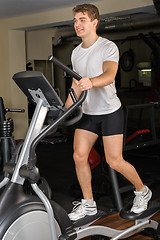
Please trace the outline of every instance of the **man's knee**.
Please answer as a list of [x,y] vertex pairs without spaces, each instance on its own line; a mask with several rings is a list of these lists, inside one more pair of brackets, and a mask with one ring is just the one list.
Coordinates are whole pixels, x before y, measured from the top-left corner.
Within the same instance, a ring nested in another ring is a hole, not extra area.
[[122,165],[124,161],[123,157],[116,156],[118,157],[115,156],[113,157],[108,158],[107,162],[112,169],[119,172],[121,168],[121,164]]
[[82,166],[86,164],[87,160],[86,162],[87,156],[84,155],[86,154],[79,153],[75,151],[73,155],[74,160],[76,167]]

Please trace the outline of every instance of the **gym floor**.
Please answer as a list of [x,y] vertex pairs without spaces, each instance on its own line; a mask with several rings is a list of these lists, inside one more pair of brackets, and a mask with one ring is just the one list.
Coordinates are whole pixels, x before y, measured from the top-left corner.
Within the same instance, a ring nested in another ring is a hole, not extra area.
[[[60,134],[58,136],[56,135],[51,136],[44,141],[39,144],[37,148],[37,164],[39,168],[41,176],[45,178],[48,182],[51,188],[52,192],[52,199],[59,203],[67,212],[70,212],[72,208],[72,202],[81,200],[81,192],[77,180],[74,167],[74,163],[72,155],[73,153],[73,141],[72,137],[68,137],[64,135]],[[153,193],[152,199],[160,199],[160,170],[159,166],[160,158],[160,144],[148,147],[138,150],[130,151],[124,154],[125,159],[133,164],[136,168],[142,179],[144,183],[149,186]],[[107,172],[107,164],[103,162],[103,167],[102,165],[97,168],[93,171],[93,181],[94,197],[96,200],[99,209],[105,210],[109,216],[110,215],[117,212],[116,206],[115,205],[109,176]],[[131,199],[131,202],[134,196],[133,190],[121,194],[123,205],[127,204]],[[119,186],[128,186],[129,184],[123,177],[117,174]]]

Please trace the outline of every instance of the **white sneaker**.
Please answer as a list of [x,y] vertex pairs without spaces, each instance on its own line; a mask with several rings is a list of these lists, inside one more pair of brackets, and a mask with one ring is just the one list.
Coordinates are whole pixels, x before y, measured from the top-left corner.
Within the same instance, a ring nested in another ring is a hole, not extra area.
[[97,213],[97,209],[95,201],[94,200],[92,205],[87,203],[86,200],[82,199],[81,202],[73,202],[74,207],[73,208],[72,212],[69,214],[68,215],[71,221],[75,221],[80,219],[86,216],[87,215],[95,215]]
[[146,188],[142,191],[134,191],[134,192],[136,196],[134,199],[133,203],[133,207],[131,208],[131,212],[138,213],[140,213],[147,209],[148,203],[152,196],[152,193],[150,189],[146,186],[144,187]]

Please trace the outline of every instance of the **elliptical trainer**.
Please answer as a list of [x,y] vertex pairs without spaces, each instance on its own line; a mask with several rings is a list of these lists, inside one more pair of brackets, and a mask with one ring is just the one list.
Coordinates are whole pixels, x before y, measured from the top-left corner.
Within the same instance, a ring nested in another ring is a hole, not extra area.
[[[38,179],[40,178],[38,169],[36,166],[36,156],[35,152],[37,144],[46,136],[51,132],[55,131],[58,126],[65,122],[68,116],[76,110],[82,103],[85,99],[87,92],[83,92],[78,100],[76,98],[73,91],[70,93],[74,103],[69,109],[66,109],[61,100],[42,73],[34,71],[29,72],[23,72],[17,73],[12,77],[16,83],[32,103],[36,104],[35,112],[34,113],[23,144],[18,157],[16,164],[8,164],[5,168],[6,174],[10,174],[12,177],[8,182],[0,198],[0,205],[1,209],[0,220],[0,239],[3,240],[27,240],[31,239],[38,240],[79,239],[93,235],[101,235],[109,237],[113,240],[129,237],[145,228],[154,228],[160,235],[160,227],[159,223],[150,219],[152,216],[160,210],[160,206],[159,202],[153,202],[146,211],[140,214],[131,213],[126,209],[121,212],[121,216],[135,221],[135,225],[122,231],[102,226],[88,226],[92,223],[105,215],[104,211],[98,211],[97,215],[87,216],[85,218],[75,222],[71,222],[65,210],[55,202],[49,201],[43,192],[38,188],[37,183]],[[55,63],[77,80],[81,80],[81,77],[52,56],[50,56],[49,60]],[[29,195],[23,192],[23,186],[25,178],[29,180],[36,195]],[[44,127],[42,126],[48,114],[53,119],[52,123]],[[70,121],[70,125],[76,121],[78,121],[80,116],[76,116],[75,119]]]

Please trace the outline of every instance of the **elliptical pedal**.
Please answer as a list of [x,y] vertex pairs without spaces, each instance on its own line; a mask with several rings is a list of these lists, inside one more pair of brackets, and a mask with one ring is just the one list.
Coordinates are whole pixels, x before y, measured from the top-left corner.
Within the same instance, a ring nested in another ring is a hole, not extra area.
[[73,222],[74,227],[77,228],[81,227],[81,228],[87,225],[90,225],[94,222],[100,219],[101,218],[103,218],[107,216],[107,213],[101,210],[98,210],[96,214],[94,215],[88,216],[90,215],[88,215],[83,218]]
[[160,210],[160,202],[158,201],[149,201],[148,207],[147,210],[144,211],[140,213],[135,214],[137,213],[135,213],[130,211],[132,204],[129,204],[120,211],[120,217],[125,218],[123,219],[133,220],[137,220],[150,218],[151,216]]

